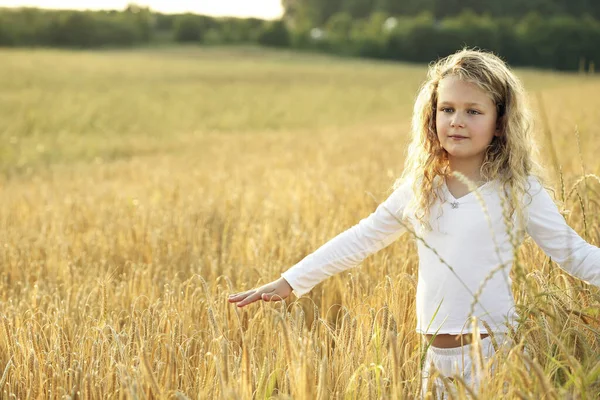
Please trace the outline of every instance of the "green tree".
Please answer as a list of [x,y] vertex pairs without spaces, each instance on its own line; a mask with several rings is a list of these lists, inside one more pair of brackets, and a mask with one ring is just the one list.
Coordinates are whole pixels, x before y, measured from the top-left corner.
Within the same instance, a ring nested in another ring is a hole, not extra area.
[[436,43],[440,42],[440,28],[437,26],[432,13],[423,13],[413,19],[413,22],[406,31],[405,42],[407,43],[406,50],[407,59],[414,61],[427,62],[434,60],[441,56],[440,52]]
[[290,42],[290,37],[289,32],[283,20],[274,20],[276,21],[271,21],[264,26],[258,37],[258,42],[263,45],[267,46],[280,47],[285,47],[289,46]]
[[385,13],[379,12],[373,12],[368,19],[362,19],[357,21],[354,25],[351,33],[353,49],[354,54],[366,57],[379,58],[385,57],[385,46],[384,23],[388,17]]
[[451,48],[443,49],[444,54],[452,49],[464,46],[477,47],[488,50],[498,51],[499,47],[499,33],[497,25],[491,17],[487,16],[478,16],[473,11],[468,10],[455,17],[447,18],[441,23],[442,33],[442,37],[448,37],[453,40],[445,43]]
[[152,13],[148,7],[141,6],[131,3],[126,8],[123,14],[126,18],[130,22],[137,32],[137,35],[140,41],[146,42],[150,40],[152,36],[156,22],[155,16]]
[[341,11],[346,12],[354,18],[361,19],[368,18],[374,10],[374,4],[372,1],[362,0],[345,0],[341,5]]
[[192,14],[186,14],[176,20],[175,27],[175,40],[179,42],[199,42],[202,38],[202,28],[200,20],[196,16]]
[[327,39],[331,45],[341,53],[348,54],[352,54],[353,50],[351,44],[351,36],[353,25],[353,17],[347,12],[339,12],[330,17],[325,27],[325,30],[327,35]]
[[398,16],[407,16],[416,15],[422,12],[433,12],[434,0],[406,0],[402,1],[394,0],[377,0],[375,4],[375,9],[389,15]]
[[342,7],[345,0],[282,0],[282,5],[284,9],[284,19],[289,22],[294,29],[299,27],[308,28],[323,26],[330,17],[336,13],[342,11]]

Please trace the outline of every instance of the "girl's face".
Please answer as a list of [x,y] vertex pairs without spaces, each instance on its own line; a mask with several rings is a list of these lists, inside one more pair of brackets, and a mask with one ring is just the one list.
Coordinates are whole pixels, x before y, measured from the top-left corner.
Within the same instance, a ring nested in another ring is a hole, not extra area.
[[438,97],[436,111],[436,126],[437,136],[442,147],[446,150],[451,161],[470,161],[483,163],[486,148],[495,136],[499,136],[501,132],[497,128],[497,112],[495,104],[485,92],[473,83],[464,81],[454,76],[449,76],[440,80],[438,87]]

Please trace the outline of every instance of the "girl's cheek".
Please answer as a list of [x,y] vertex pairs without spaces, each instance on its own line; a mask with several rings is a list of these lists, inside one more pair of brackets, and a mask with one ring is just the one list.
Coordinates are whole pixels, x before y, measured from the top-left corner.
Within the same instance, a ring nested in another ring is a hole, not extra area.
[[444,118],[437,118],[436,121],[436,127],[437,131],[444,131],[446,128],[446,126]]
[[443,125],[443,117],[439,116],[437,116],[435,121],[436,123],[436,127],[442,127]]

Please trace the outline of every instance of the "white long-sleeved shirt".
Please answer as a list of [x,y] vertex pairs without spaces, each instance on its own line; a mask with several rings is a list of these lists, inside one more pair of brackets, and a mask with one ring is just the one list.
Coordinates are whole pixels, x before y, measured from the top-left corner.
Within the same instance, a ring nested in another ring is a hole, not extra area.
[[[291,285],[296,296],[300,297],[326,278],[357,265],[369,255],[389,245],[412,227],[416,238],[419,260],[416,302],[417,332],[425,334],[455,334],[471,332],[470,316],[478,317],[480,333],[489,332],[481,320],[486,321],[494,332],[505,332],[519,316],[515,310],[509,273],[513,263],[513,253],[502,210],[502,190],[498,181],[493,180],[456,200],[443,182],[440,199],[433,204],[430,213],[431,231],[422,231],[415,222],[414,215],[407,206],[413,193],[408,182],[400,186],[372,213],[357,224],[333,238],[280,275]],[[566,222],[552,199],[536,177],[529,176],[529,196],[524,196],[527,232],[542,250],[570,274],[596,286],[600,286],[600,249],[584,241]],[[470,314],[474,297],[479,291],[479,295]],[[524,237],[516,238],[519,246]],[[485,217],[484,209],[489,214],[489,220]],[[477,192],[486,208],[479,202]]]

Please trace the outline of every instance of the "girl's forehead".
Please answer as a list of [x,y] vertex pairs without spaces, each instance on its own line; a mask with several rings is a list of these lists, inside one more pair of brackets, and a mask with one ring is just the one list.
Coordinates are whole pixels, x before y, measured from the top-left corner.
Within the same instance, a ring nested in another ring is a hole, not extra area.
[[449,102],[470,100],[468,101],[491,102],[493,105],[493,99],[491,95],[474,82],[467,81],[455,76],[447,76],[440,80],[437,88],[438,94],[438,102],[448,101]]

